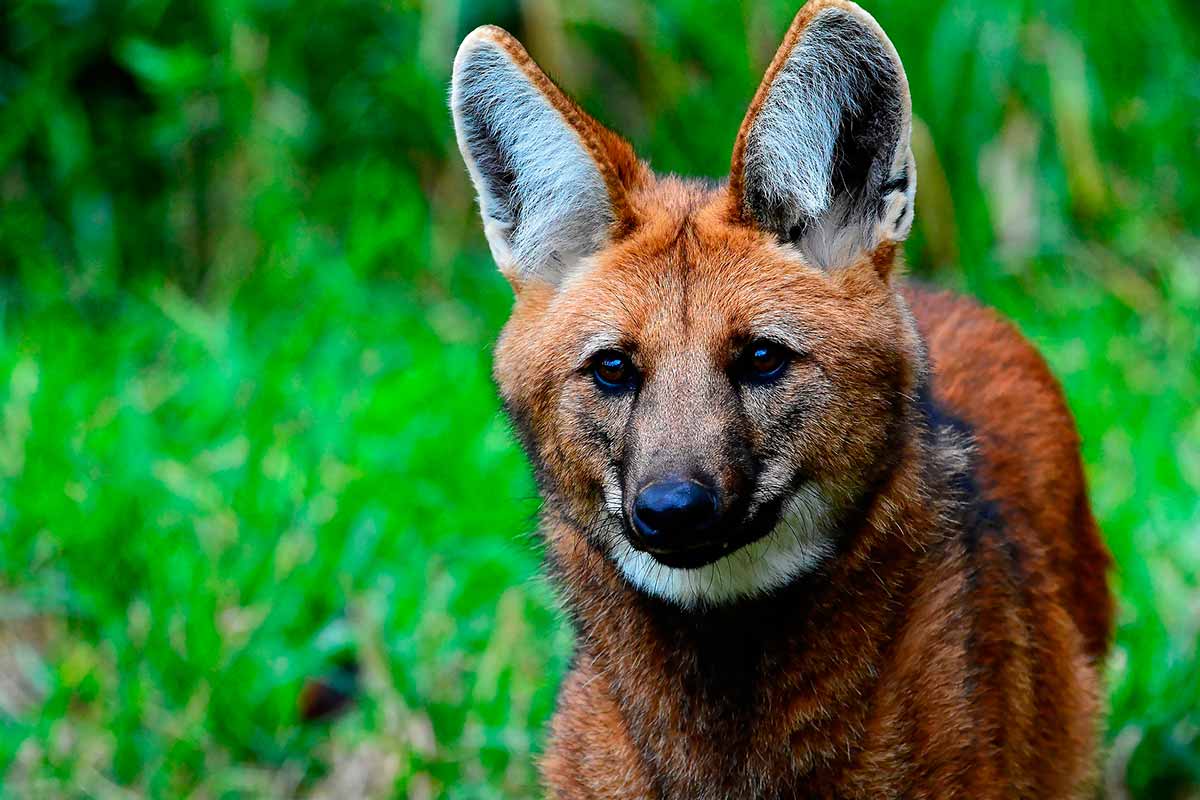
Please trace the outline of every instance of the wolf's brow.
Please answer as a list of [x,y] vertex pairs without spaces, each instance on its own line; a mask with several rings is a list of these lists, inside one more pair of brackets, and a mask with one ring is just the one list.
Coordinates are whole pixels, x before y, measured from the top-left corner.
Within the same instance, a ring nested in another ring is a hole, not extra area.
[[809,350],[810,345],[806,338],[793,327],[782,323],[778,320],[770,319],[752,322],[750,329],[752,338],[762,338],[777,342],[786,346],[797,352],[805,352]]
[[622,344],[623,338],[619,332],[613,331],[605,331],[593,335],[585,341],[576,360],[576,368],[582,368],[593,355],[602,350],[619,348]]

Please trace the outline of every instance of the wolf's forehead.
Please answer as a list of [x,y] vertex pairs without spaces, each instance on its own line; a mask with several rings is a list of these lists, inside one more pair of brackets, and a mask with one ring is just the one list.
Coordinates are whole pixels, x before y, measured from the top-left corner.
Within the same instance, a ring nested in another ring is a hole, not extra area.
[[[729,337],[759,326],[765,320],[803,313],[803,306],[819,301],[830,290],[825,277],[784,254],[770,242],[718,222],[687,218],[680,220],[668,238],[655,231],[643,238],[635,235],[626,247],[616,251],[587,283],[581,302],[638,338]],[[648,241],[656,233],[660,241]]]

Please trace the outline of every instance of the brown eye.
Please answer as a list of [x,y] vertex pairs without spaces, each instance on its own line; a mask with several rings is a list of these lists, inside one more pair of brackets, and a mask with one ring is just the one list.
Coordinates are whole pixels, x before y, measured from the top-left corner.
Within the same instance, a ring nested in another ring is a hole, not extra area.
[[600,352],[594,357],[593,366],[593,375],[598,385],[603,389],[611,391],[617,391],[629,388],[633,385],[636,375],[635,371],[626,354],[616,350],[605,350]]
[[746,366],[746,372],[749,378],[757,382],[769,382],[779,377],[783,372],[790,358],[790,351],[785,347],[774,342],[759,339],[754,341],[745,349],[743,359]]

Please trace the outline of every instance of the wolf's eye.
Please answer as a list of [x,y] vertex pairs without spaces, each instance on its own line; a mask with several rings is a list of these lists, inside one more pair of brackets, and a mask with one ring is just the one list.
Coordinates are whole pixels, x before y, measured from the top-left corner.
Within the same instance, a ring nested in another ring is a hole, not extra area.
[[747,378],[757,382],[769,382],[779,377],[783,372],[790,358],[790,351],[782,345],[763,339],[758,339],[750,343],[743,352],[742,358]]
[[596,354],[593,360],[592,372],[596,382],[603,390],[618,391],[631,387],[636,377],[635,370],[626,354],[616,350],[603,350]]

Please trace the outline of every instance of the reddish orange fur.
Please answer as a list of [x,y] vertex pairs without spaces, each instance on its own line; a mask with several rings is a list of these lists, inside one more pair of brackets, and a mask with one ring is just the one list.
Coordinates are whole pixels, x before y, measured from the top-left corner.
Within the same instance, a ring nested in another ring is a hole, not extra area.
[[[650,174],[623,140],[599,126],[541,74],[514,40],[496,29],[493,34],[552,101],[595,156],[618,211],[613,243],[559,287],[535,279],[515,282],[516,304],[496,351],[495,377],[538,473],[547,500],[542,527],[550,563],[578,632],[577,653],[562,688],[542,769],[550,795],[562,799],[671,797],[982,798],[1085,798],[1095,783],[1101,664],[1112,631],[1112,603],[1105,576],[1111,562],[1089,508],[1074,424],[1060,389],[1041,357],[1010,324],[970,300],[905,285],[897,273],[897,245],[887,241],[854,263],[827,272],[809,267],[741,213],[738,145],[730,184],[714,188]],[[809,473],[838,475],[861,497],[831,560],[778,592],[702,611],[684,610],[635,590],[585,532],[600,502],[601,453],[579,422],[608,413],[575,373],[581,340],[600,323],[637,335],[639,357],[658,365],[696,352],[719,365],[732,336],[766,307],[808,335],[812,361],[795,365],[836,390],[800,449]],[[788,34],[785,48],[817,10],[841,0],[823,0],[807,5]]]
[[[1111,629],[1111,603],[1104,577],[1109,561],[1088,508],[1074,427],[1060,390],[1040,357],[1010,325],[966,299],[909,288],[894,296],[869,261],[836,279],[839,305],[832,302],[823,278],[797,282],[785,263],[775,267],[838,338],[854,339],[853,329],[876,325],[886,331],[858,335],[902,338],[905,299],[927,344],[936,398],[976,428],[984,492],[1004,507],[1007,541],[982,540],[976,565],[931,538],[938,529],[919,483],[924,452],[907,430],[903,459],[879,490],[849,550],[823,575],[776,596],[709,614],[710,631],[689,630],[690,619],[631,589],[604,556],[583,544],[574,528],[551,517],[543,529],[581,635],[574,667],[564,684],[543,769],[552,796],[565,798],[680,797],[1085,797],[1094,777],[1100,693],[1098,669]],[[723,189],[706,194],[668,180],[636,201],[648,208],[655,195],[661,212],[564,298],[543,287],[522,293],[497,354],[497,374],[502,386],[529,385],[533,405],[509,394],[510,404],[528,409],[551,473],[588,456],[548,419],[557,411],[538,384],[567,355],[554,349],[583,309],[604,309],[604,296],[619,297],[636,319],[649,320],[661,309],[661,291],[648,291],[686,223],[703,243],[684,260],[689,272],[711,271],[711,278],[692,283],[736,287],[752,305],[774,291],[763,267],[753,281],[721,259],[723,252],[766,248],[755,232],[722,224]],[[739,688],[734,698],[744,715],[690,694],[679,678],[719,649],[756,647],[770,666],[771,681]],[[566,486],[568,508],[595,502],[586,486]],[[1004,547],[1019,550],[1020,580],[1015,582]],[[773,621],[768,636],[741,615]],[[638,268],[639,254],[655,265]]]

